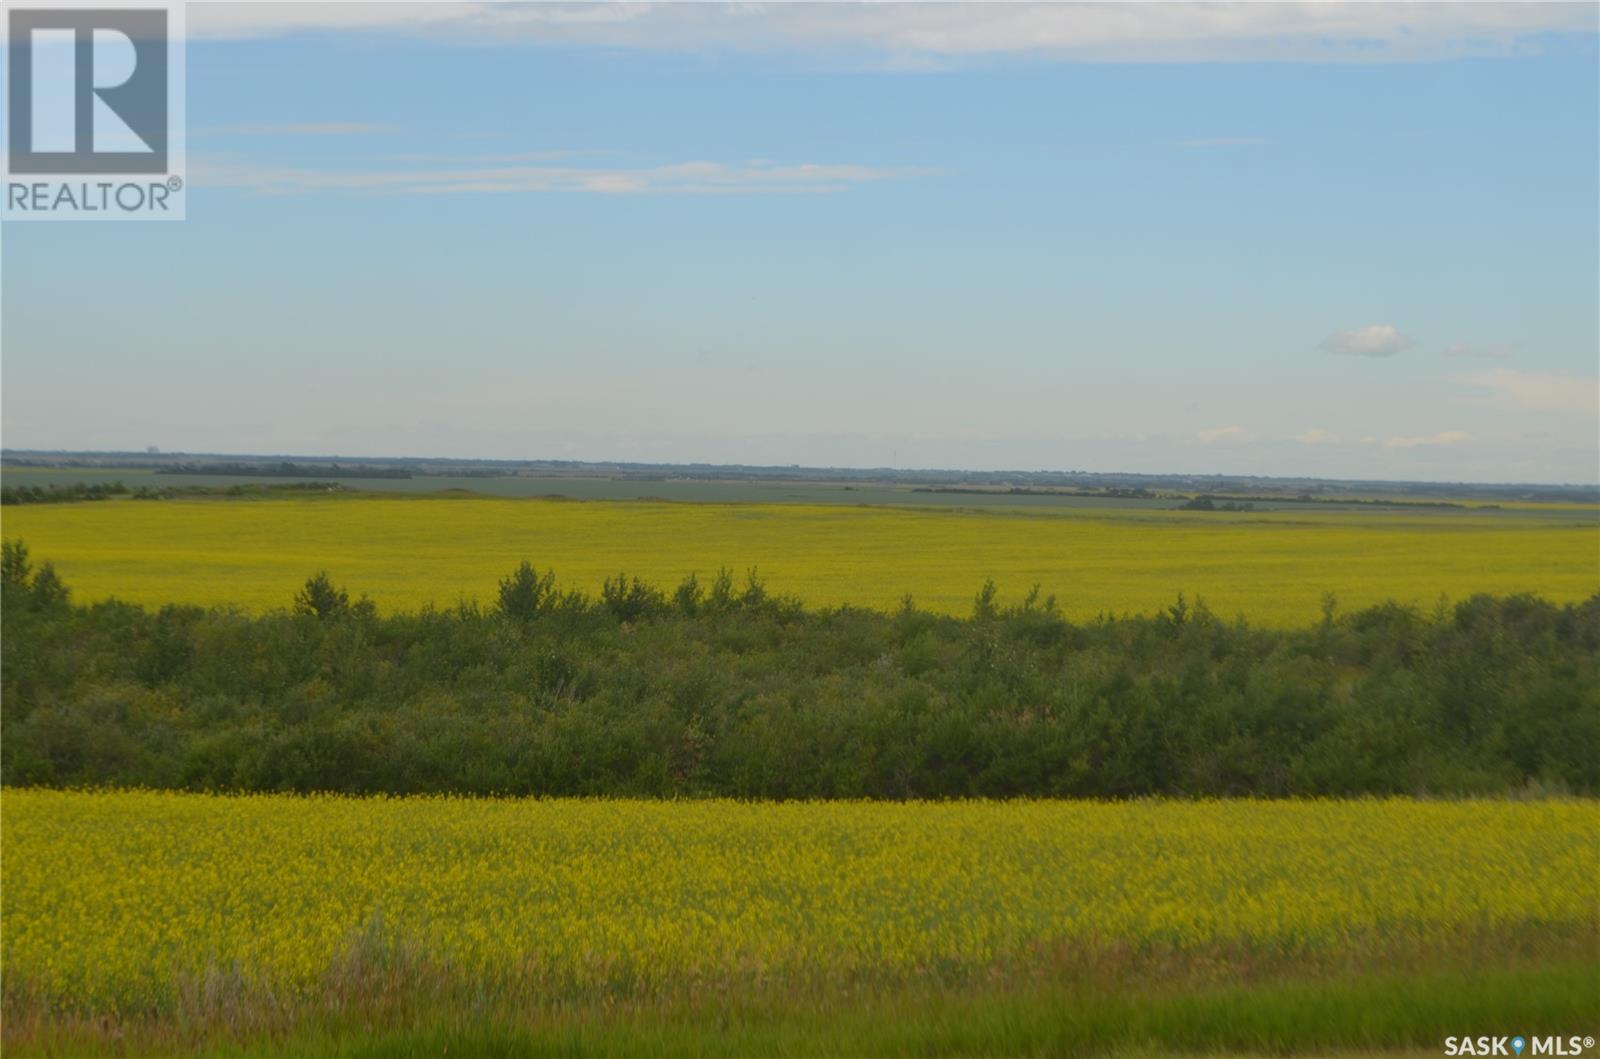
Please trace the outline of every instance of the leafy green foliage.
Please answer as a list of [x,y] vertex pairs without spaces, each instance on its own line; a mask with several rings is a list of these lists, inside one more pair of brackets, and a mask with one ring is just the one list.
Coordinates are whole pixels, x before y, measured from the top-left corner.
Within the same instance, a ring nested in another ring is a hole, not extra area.
[[630,579],[626,573],[620,573],[614,578],[607,578],[602,585],[601,606],[621,622],[630,623],[661,615],[666,609],[666,599],[659,590],[637,578]]
[[10,486],[0,487],[0,505],[8,506],[21,504],[77,502],[108,499],[113,496],[127,495],[130,491],[121,481],[90,483],[78,482],[62,485],[57,484]]
[[499,582],[498,597],[499,612],[505,617],[520,621],[531,621],[556,603],[553,570],[540,576],[530,562],[524,560],[512,574]]
[[22,541],[5,541],[0,546],[0,592],[6,601],[8,610],[52,611],[66,608],[69,598],[69,590],[59,577],[51,563],[46,562],[35,573],[26,546]]
[[350,610],[350,601],[346,591],[333,585],[325,570],[309,578],[294,600],[294,614],[322,619],[336,618],[348,614]]
[[612,577],[599,599],[557,589],[554,576],[525,564],[502,581],[498,608],[457,607],[381,616],[321,574],[307,582],[291,611],[254,615],[192,607],[72,606],[49,565],[34,574],[24,546],[4,547],[0,775],[7,784],[122,785],[183,789],[762,797],[1273,796],[1503,792],[1525,788],[1600,793],[1600,596],[1559,607],[1532,596],[1476,597],[1426,615],[1395,603],[1341,614],[1330,599],[1320,622],[1301,630],[1269,630],[1219,619],[1199,600],[1180,600],[1161,615],[1072,623],[1036,592],[1009,606],[987,585],[967,621],[920,611],[909,598],[893,615],[855,608],[812,610],[768,592],[752,572],[741,591],[725,569],[706,588],[691,577],[670,596],[633,576]]

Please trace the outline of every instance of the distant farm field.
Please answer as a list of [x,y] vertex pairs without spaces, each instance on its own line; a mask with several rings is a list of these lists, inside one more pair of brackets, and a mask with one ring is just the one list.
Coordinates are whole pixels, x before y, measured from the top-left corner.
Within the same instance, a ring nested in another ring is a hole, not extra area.
[[[79,1016],[88,1034],[151,1020],[204,1036],[297,1027],[336,1015],[368,1032],[434,1011],[474,1011],[458,1028],[506,1020],[528,1027],[593,1007],[614,1032],[633,1014],[691,1004],[702,1027],[753,1005],[833,1019],[912,990],[942,990],[950,1000],[1054,995],[1051,1005],[1017,1012],[1057,1039],[1040,1053],[1095,1053],[1146,1034],[1156,1049],[1416,1047],[1479,1023],[1576,1033],[1594,969],[1600,821],[1594,802],[1145,802],[785,803],[309,798],[9,790],[3,822],[7,1043],[40,1045]],[[1311,992],[1274,998],[1285,968],[1340,991],[1374,973],[1421,972],[1326,1013]],[[942,1032],[992,1055],[1018,1027],[955,1022]],[[1479,982],[1486,972],[1521,966],[1547,976],[1536,993],[1516,978]],[[1139,993],[1165,982],[1200,990],[1182,1002]],[[1215,1013],[1207,988],[1255,987]],[[879,1054],[880,1048],[842,1037],[825,1054]],[[600,1052],[652,1051],[618,1037]]]
[[[565,498],[577,500],[639,500],[702,503],[743,503],[984,508],[1161,510],[1177,507],[1183,498],[1170,494],[1144,497],[1084,495],[1073,489],[1016,491],[1004,486],[990,488],[923,486],[902,482],[845,482],[822,479],[701,478],[515,474],[475,476],[428,473],[406,478],[321,477],[311,473],[288,476],[190,473],[170,474],[147,468],[5,466],[0,473],[6,486],[47,488],[118,482],[132,490],[240,486],[254,488],[314,483],[372,494],[424,495],[454,492],[501,498]],[[1250,500],[1256,510],[1313,511],[1370,510],[1374,507],[1465,514],[1488,511],[1595,517],[1596,505],[1580,501],[1492,500],[1480,495],[1451,496],[1447,490],[1409,497],[1391,492],[1365,492],[1353,487],[1348,494],[1319,493],[1310,505],[1287,495],[1263,494]]]
[[497,580],[524,558],[556,572],[559,584],[595,591],[603,578],[622,571],[669,586],[693,571],[705,579],[725,564],[739,577],[755,566],[774,591],[796,595],[811,605],[895,606],[909,592],[924,609],[965,614],[984,579],[995,579],[1004,598],[1017,598],[1037,582],[1072,617],[1158,611],[1182,592],[1228,618],[1238,614],[1265,625],[1304,625],[1316,619],[1325,593],[1349,609],[1394,599],[1429,609],[1442,595],[1456,601],[1474,593],[1536,592],[1558,603],[1585,598],[1600,584],[1600,527],[1582,512],[1285,511],[1236,513],[1106,509],[978,509],[334,496],[230,500],[113,501],[15,506],[5,510],[4,536],[24,539],[39,559],[53,561],[80,601],[112,597],[148,604],[229,604],[257,610],[286,607],[305,577],[319,569],[388,610],[492,597]]
[[1558,602],[1584,598],[1600,583],[1597,525],[1563,511],[1544,518],[1498,513],[1337,512],[1195,513],[1174,511],[947,509],[427,498],[304,497],[266,500],[117,501],[12,507],[4,515],[4,534],[26,540],[37,557],[53,561],[81,599],[115,598],[144,603],[232,604],[258,610],[286,606],[305,577],[320,568],[386,610],[490,597],[499,578],[524,558],[556,572],[560,584],[595,591],[603,578],[622,571],[670,586],[692,571],[705,578],[724,564],[741,576],[754,565],[775,591],[797,595],[809,604],[893,607],[909,592],[927,609],[964,614],[982,581],[993,577],[1005,597],[1020,595],[1036,582],[1072,616],[1153,611],[1170,604],[1179,592],[1204,599],[1215,612],[1271,625],[1299,625],[1314,620],[1326,592],[1353,608],[1393,599],[1428,607],[1442,595],[1458,600],[1476,592],[1536,592]]

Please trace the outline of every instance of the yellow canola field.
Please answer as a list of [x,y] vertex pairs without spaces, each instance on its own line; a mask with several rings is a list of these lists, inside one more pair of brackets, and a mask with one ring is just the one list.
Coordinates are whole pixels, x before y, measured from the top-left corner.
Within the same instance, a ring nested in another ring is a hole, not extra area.
[[491,598],[498,580],[524,558],[556,572],[559,583],[594,593],[604,578],[621,571],[670,587],[692,570],[704,581],[725,564],[741,579],[755,565],[774,591],[796,595],[810,604],[892,608],[909,592],[923,608],[965,615],[985,578],[997,581],[1003,601],[1017,599],[1036,583],[1057,596],[1069,617],[1157,611],[1183,592],[1229,618],[1241,613],[1260,625],[1295,626],[1316,621],[1324,593],[1334,593],[1345,610],[1395,599],[1430,609],[1442,594],[1456,601],[1476,592],[1535,592],[1557,602],[1580,600],[1600,589],[1600,523],[1573,513],[1372,510],[1223,513],[1111,509],[918,509],[828,506],[477,499],[327,497],[259,500],[115,501],[7,507],[3,535],[26,540],[36,559],[53,561],[80,601],[113,597],[151,605],[170,603],[229,604],[257,611],[287,606],[306,577],[320,569],[386,610]]
[[943,968],[983,968],[1052,944],[1159,944],[1204,951],[1209,945],[1375,955],[1373,947],[1536,928],[1594,931],[1600,910],[1600,806],[1586,801],[1429,803],[1416,801],[1128,803],[786,803],[314,798],[7,790],[0,822],[5,869],[3,958],[8,999],[97,1010],[158,1010],[182,983],[223,971],[286,999],[314,993],[365,933],[406,945],[465,981],[528,980],[563,985],[804,978],[810,972],[887,981]]

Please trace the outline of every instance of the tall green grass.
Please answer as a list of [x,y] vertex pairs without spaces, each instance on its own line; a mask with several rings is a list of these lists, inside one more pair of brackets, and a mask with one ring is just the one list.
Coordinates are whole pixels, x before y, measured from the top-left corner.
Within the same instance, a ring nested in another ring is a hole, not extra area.
[[1395,1053],[1442,1054],[1446,1036],[1595,1034],[1600,963],[1463,969],[1412,976],[1376,975],[1344,980],[1286,982],[1194,991],[1165,990],[1122,992],[1046,989],[1023,994],[925,995],[850,1003],[832,1002],[790,1008],[707,1003],[688,1009],[614,1013],[591,1010],[519,1017],[468,1010],[418,1012],[412,1026],[376,1030],[358,1020],[333,1019],[283,1036],[245,1041],[112,1038],[79,1028],[6,1049],[9,1056],[193,1056],[211,1059],[431,1059],[441,1055],[486,1059],[609,1056],[673,1057],[848,1056],[1255,1056]]

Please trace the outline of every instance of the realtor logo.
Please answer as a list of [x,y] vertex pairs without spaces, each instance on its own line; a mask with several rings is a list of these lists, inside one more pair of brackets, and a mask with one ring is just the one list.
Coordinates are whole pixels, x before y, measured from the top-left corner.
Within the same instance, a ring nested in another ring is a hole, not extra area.
[[[182,6],[56,6],[7,6],[7,105],[5,219],[182,219],[182,137],[182,41],[173,37]],[[86,180],[81,177],[134,178]]]

